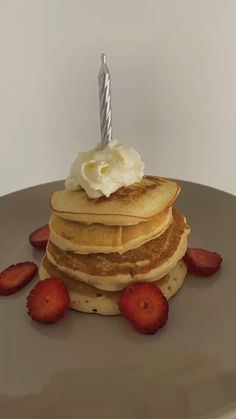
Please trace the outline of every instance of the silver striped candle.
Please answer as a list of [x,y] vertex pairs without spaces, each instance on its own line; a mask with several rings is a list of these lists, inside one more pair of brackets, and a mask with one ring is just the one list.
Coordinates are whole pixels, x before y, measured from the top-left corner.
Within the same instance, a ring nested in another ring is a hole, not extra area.
[[112,137],[112,121],[111,98],[111,79],[109,71],[106,62],[106,55],[102,53],[101,58],[101,62],[102,62],[98,77],[99,91],[100,115],[101,137],[101,148],[103,149],[108,143]]

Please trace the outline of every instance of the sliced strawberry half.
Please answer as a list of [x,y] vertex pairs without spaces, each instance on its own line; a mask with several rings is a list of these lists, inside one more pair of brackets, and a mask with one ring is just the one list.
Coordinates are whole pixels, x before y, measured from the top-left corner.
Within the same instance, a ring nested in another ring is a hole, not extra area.
[[30,234],[29,239],[30,243],[33,247],[41,249],[45,249],[49,238],[49,228],[48,224],[37,229],[33,232]]
[[121,294],[119,300],[119,309],[122,314],[133,326],[138,332],[146,334],[155,334],[159,328],[160,328],[167,322],[169,308],[167,300],[161,291],[152,283],[145,283],[137,283],[125,289]]
[[37,266],[32,262],[24,262],[13,265],[11,265],[0,273],[0,295],[4,296],[5,295],[9,295],[15,293],[20,290],[33,279],[37,272]]
[[60,279],[54,277],[50,277],[38,282],[30,292],[27,298],[27,302],[28,314],[32,319],[41,323],[54,323],[64,316],[65,313],[70,306],[70,301],[69,294],[63,283]]
[[207,250],[199,248],[188,248],[184,257],[184,260],[188,268],[188,271],[194,274],[207,277],[212,275],[219,270],[222,262],[222,258],[220,254]]

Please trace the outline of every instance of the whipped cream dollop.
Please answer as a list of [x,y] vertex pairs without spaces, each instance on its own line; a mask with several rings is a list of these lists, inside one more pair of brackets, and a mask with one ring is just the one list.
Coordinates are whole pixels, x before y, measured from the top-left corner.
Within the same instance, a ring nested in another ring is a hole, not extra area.
[[118,140],[112,139],[105,148],[101,150],[100,144],[96,146],[96,148],[86,152],[80,152],[72,164],[69,176],[65,182],[66,189],[74,191],[80,189],[81,186],[90,198],[98,198],[102,196],[108,197],[117,190],[124,186],[128,186],[140,181],[144,174],[144,165],[139,154],[133,148],[123,145]]

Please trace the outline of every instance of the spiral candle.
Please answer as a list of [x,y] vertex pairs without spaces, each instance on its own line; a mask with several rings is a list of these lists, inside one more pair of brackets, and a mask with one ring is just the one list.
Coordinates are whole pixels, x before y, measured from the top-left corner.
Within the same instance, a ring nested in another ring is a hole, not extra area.
[[102,64],[99,73],[98,77],[99,91],[100,115],[101,137],[101,148],[103,149],[108,143],[112,137],[112,121],[111,98],[111,79],[109,71],[106,62],[106,55],[102,53],[101,58]]

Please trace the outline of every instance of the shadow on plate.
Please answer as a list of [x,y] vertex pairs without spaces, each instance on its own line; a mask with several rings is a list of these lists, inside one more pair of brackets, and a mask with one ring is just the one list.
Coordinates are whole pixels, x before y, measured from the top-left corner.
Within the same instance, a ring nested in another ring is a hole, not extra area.
[[219,271],[211,277],[200,277],[188,274],[186,279],[184,283],[184,287],[188,288],[199,289],[205,289],[213,287],[216,283],[218,280],[222,281],[222,275],[220,271]]
[[236,376],[236,369],[227,372],[223,370],[216,360],[208,359],[201,355],[183,354],[175,359],[173,354],[173,365],[165,365],[165,354],[162,355],[153,366],[141,365],[124,366],[123,369],[116,369],[114,360],[114,368],[85,368],[62,371],[55,374],[38,394],[31,394],[20,397],[10,397],[6,395],[0,395],[0,417],[4,419],[14,419],[18,418],[31,419],[76,419],[80,418],[85,419],[137,419],[141,418],[150,419],[158,418],[163,419],[206,419],[223,417],[216,412],[226,412],[229,408],[234,409],[231,405],[235,400]]

